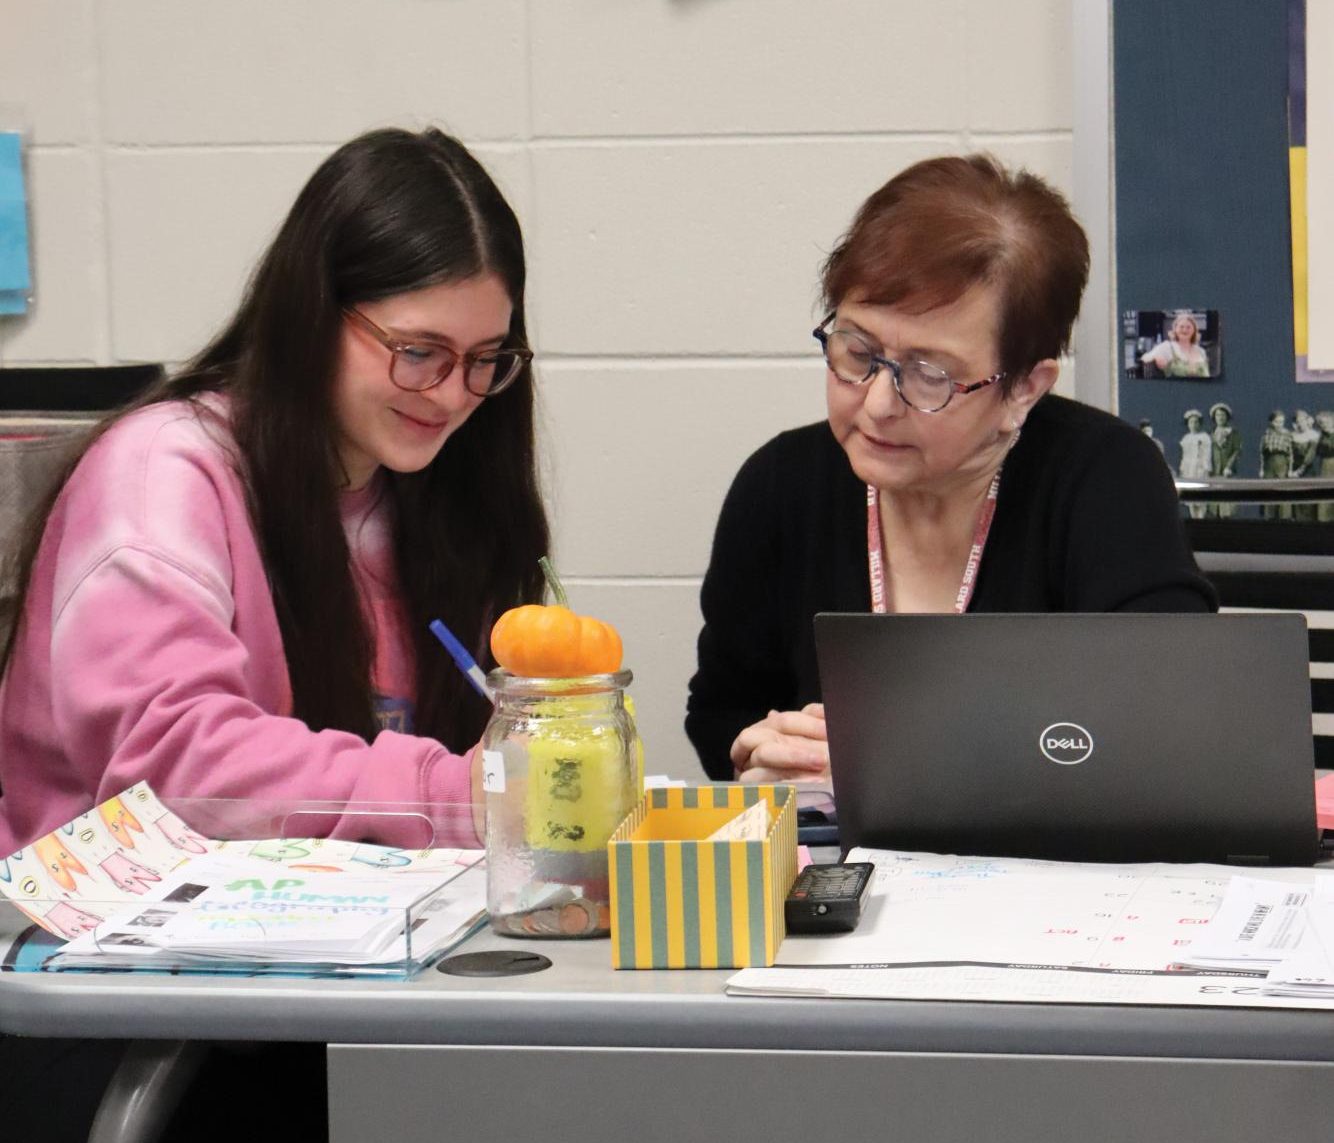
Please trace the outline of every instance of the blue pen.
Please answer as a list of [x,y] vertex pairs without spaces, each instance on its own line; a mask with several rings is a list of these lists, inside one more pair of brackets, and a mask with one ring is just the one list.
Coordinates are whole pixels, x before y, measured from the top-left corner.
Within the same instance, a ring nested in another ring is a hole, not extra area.
[[462,644],[440,619],[430,621],[429,627],[432,632],[449,653],[456,664],[480,694],[489,701],[494,701],[491,690],[486,681],[485,674]]

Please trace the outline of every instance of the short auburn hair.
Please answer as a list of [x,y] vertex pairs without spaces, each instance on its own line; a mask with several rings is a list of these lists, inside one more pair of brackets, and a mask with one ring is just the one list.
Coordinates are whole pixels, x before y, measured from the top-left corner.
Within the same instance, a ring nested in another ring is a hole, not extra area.
[[917,314],[955,302],[974,286],[993,284],[1000,289],[999,353],[1005,391],[1038,363],[1066,352],[1089,272],[1089,242],[1063,195],[1029,171],[1011,172],[989,154],[973,154],[924,160],[898,174],[868,198],[823,266],[822,287],[826,307],[832,311],[855,290],[866,303],[899,306]]

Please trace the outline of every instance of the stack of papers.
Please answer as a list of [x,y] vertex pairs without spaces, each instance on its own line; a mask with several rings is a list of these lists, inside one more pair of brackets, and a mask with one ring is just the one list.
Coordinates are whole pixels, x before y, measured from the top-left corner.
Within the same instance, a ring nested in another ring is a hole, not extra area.
[[448,848],[407,850],[349,841],[297,838],[218,841],[201,836],[163,806],[147,785],[140,783],[0,861],[0,893],[46,930],[70,941],[46,962],[51,968],[239,968],[249,971],[317,968],[321,972],[407,973],[458,943],[486,922],[483,851]]
[[1244,876],[1232,876],[1215,914],[1194,938],[1178,962],[1186,967],[1272,969],[1298,948],[1307,929],[1307,909],[1315,887]]
[[48,963],[55,968],[93,968],[214,965],[219,962],[392,970],[422,963],[468,936],[484,920],[485,878],[482,866],[452,865],[446,874],[439,869],[366,875],[292,870],[268,861],[217,854],[199,858],[137,900],[132,908],[116,913],[65,946]]
[[1264,991],[1270,995],[1309,999],[1320,998],[1334,1000],[1334,889],[1328,880],[1323,879],[1318,885],[1314,899],[1308,903],[1305,932],[1295,950],[1270,971]]
[[846,859],[876,864],[873,887],[856,932],[832,936],[790,936],[781,944],[774,967],[745,969],[728,978],[727,992],[739,995],[809,995],[904,999],[1334,1008],[1334,971],[1325,957],[1319,965],[1295,959],[1334,947],[1334,918],[1324,902],[1334,901],[1334,870],[1267,869],[1239,879],[1231,866],[1165,863],[1113,865],[853,849]]
[[1315,998],[1334,998],[1334,884],[1334,875],[1322,871],[1309,886],[1238,876],[1232,878],[1217,911],[1181,960],[1185,967],[1261,970],[1265,978],[1262,990],[1266,995]]

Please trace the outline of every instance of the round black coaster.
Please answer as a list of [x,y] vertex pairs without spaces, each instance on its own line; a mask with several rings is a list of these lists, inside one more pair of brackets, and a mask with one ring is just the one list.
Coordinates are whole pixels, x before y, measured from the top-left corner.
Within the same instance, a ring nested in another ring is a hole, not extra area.
[[543,954],[521,950],[505,950],[501,949],[454,955],[444,959],[436,965],[437,970],[447,974],[469,977],[497,977],[527,974],[543,970],[551,966],[552,961]]

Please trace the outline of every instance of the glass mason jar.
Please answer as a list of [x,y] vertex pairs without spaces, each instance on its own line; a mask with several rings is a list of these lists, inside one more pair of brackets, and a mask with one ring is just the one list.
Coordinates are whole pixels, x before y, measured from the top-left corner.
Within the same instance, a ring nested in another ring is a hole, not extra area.
[[607,844],[611,834],[638,801],[641,784],[634,719],[626,710],[624,690],[632,678],[630,671],[574,678],[523,678],[498,669],[489,675],[496,705],[482,738],[486,816],[487,904],[493,929],[502,934],[526,937],[575,938],[605,936],[611,931]]

